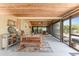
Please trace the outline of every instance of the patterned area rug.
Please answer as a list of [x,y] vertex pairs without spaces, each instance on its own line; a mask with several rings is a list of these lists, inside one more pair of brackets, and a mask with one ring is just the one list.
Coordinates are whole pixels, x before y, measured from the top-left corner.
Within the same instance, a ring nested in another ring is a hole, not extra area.
[[32,46],[27,46],[24,48],[18,51],[19,52],[53,52],[52,49],[48,43],[49,42],[43,42],[43,47],[42,47],[39,49],[38,47]]

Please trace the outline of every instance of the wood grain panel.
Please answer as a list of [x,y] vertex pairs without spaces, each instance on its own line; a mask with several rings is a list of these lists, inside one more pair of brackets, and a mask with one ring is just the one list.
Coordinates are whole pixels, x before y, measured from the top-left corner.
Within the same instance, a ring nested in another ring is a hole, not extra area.
[[[31,20],[32,27],[33,26],[46,26],[50,23],[53,23],[57,21],[58,21],[58,18],[59,20],[61,16],[62,17],[65,13],[69,13],[72,9],[74,9],[79,6],[79,4],[77,3],[49,3],[51,4],[47,3],[9,3],[5,4],[7,3],[3,4],[5,3],[0,3],[0,16],[3,15],[3,16],[12,15],[18,17],[52,17],[53,19],[54,20],[48,19],[49,20],[44,21],[33,21]],[[37,20],[41,20],[39,19],[41,18],[37,19]],[[49,21],[50,20],[51,20],[51,22]]]
[[4,9],[7,10],[6,13],[7,11],[9,12],[4,14],[9,14],[7,13],[20,17],[24,17],[22,16],[27,17],[29,16],[30,17],[45,17],[50,16],[54,17],[59,16],[72,9],[79,5],[79,4],[75,3],[60,3],[62,4],[58,3],[49,3],[51,4],[45,3],[19,3],[21,4],[17,3],[18,4],[0,4],[0,9]]

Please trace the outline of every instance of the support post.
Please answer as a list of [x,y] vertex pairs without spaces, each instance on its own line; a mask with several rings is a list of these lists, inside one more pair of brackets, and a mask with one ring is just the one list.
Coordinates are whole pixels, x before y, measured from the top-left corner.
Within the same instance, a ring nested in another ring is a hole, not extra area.
[[63,19],[61,19],[60,22],[60,41],[63,42]]
[[69,46],[71,46],[71,18],[70,16],[69,23]]

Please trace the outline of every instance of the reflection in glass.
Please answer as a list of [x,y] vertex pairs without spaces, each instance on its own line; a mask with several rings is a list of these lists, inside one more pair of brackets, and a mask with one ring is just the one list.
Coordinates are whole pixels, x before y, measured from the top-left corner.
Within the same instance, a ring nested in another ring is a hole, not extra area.
[[71,36],[72,42],[71,40],[72,44],[72,47],[77,49],[78,51],[79,49],[79,17],[74,17],[76,18],[72,18],[71,23]]
[[64,21],[63,24],[63,37],[64,43],[68,44],[69,46],[69,19],[68,19]]
[[33,26],[35,27],[31,27],[33,28],[32,32],[35,34],[40,34],[47,33],[47,27],[41,26]]

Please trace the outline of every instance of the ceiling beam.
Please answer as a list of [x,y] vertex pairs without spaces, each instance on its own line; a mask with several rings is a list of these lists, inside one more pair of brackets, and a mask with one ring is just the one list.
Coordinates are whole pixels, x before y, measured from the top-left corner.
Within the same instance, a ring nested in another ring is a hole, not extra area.
[[[17,17],[18,19],[29,19],[31,21],[32,20],[34,21],[35,20],[36,21],[35,19],[41,19],[39,21],[44,19],[49,19],[49,22],[50,20],[62,19],[62,17]],[[34,20],[33,20],[34,19]]]
[[62,16],[64,19],[68,18],[76,14],[77,13],[79,13],[79,6],[77,6],[77,7],[69,11]]

